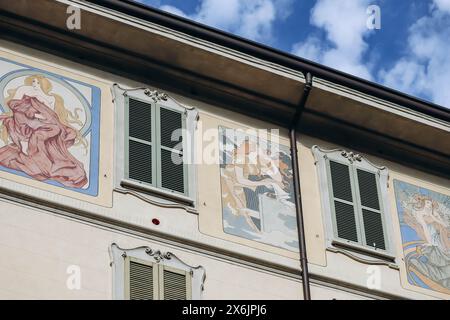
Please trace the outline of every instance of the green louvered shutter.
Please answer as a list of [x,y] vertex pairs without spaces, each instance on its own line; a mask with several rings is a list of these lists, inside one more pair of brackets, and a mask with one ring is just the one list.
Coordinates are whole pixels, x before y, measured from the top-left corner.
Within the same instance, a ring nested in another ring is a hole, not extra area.
[[143,102],[135,99],[130,98],[128,101],[128,131],[127,137],[128,141],[127,148],[127,153],[128,161],[127,166],[128,178],[149,184],[153,184],[154,180],[154,175],[153,171],[154,163],[153,157],[154,149],[153,124],[152,124],[154,112],[152,104]]
[[[160,123],[159,127],[160,145],[159,163],[160,169],[160,178],[161,176],[160,186],[164,188],[184,194],[185,192],[185,169],[183,161],[183,150],[179,147],[182,143],[183,138],[181,133],[183,128],[183,114],[180,112],[161,107],[159,109],[159,117]],[[174,132],[178,132],[181,134],[173,136]]]
[[332,199],[335,213],[336,231],[339,238],[355,242],[358,242],[358,224],[355,212],[355,202],[353,198],[351,173],[350,168],[348,165],[333,161],[330,161],[329,164],[331,179],[332,195]]
[[128,260],[128,269],[127,273],[128,277],[127,282],[127,286],[128,296],[130,300],[153,300],[157,299],[158,290],[157,286],[158,282],[157,275],[158,275],[157,270],[154,270],[153,264],[145,263],[141,263],[134,260]]
[[357,177],[359,192],[359,197],[361,208],[364,228],[365,240],[365,245],[372,247],[385,250],[386,249],[385,236],[383,225],[382,213],[380,205],[380,200],[376,175],[374,173],[365,171],[357,168]]
[[162,266],[160,273],[160,277],[161,281],[160,295],[163,300],[189,300],[191,297],[191,278],[189,273],[184,271],[168,267]]

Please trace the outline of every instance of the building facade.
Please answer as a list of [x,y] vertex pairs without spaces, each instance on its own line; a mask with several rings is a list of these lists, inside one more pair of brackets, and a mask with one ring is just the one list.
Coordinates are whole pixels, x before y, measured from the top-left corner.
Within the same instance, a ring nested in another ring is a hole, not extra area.
[[[339,72],[129,1],[28,0],[0,1],[0,257],[0,299],[304,299],[305,287],[314,299],[450,299],[450,110]],[[298,182],[291,155],[297,149]],[[308,267],[306,277],[301,271],[301,257]],[[289,134],[295,129],[295,149]]]

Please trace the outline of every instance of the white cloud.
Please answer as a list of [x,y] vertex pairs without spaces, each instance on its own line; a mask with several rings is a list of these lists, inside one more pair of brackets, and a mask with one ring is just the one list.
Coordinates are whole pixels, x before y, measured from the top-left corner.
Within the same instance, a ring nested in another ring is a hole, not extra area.
[[292,53],[293,53],[306,59],[319,62],[323,60],[323,54],[325,50],[323,43],[317,36],[309,36],[304,42],[300,42],[293,45]]
[[219,28],[256,41],[273,42],[273,24],[278,19],[285,19],[290,15],[292,8],[293,0],[229,0],[225,1],[221,0],[202,0],[196,11],[191,18],[199,22]]
[[411,94],[426,97],[439,104],[450,107],[450,92],[449,88],[450,82],[450,0],[434,0],[434,6],[430,6],[430,12],[425,16],[420,19],[410,27],[407,43],[407,53],[397,61],[391,69],[387,70],[380,70],[379,77],[381,82],[386,85]]
[[449,12],[450,14],[450,0],[434,0],[434,4],[437,6],[438,10],[443,11]]
[[161,1],[159,0],[134,0],[134,1],[142,3],[149,6],[158,7],[161,5]]
[[140,0],[140,2],[152,5],[171,13],[211,26],[257,41],[268,42],[273,42],[273,24],[278,19],[286,19],[291,13],[294,0],[201,0],[194,13],[188,14],[173,6],[167,5],[160,5],[161,1],[155,0]]
[[318,0],[313,8],[311,12],[310,23],[314,26],[319,28],[325,31],[327,41],[318,36],[310,36],[305,41],[294,44],[292,52],[297,55],[326,65],[363,78],[372,79],[368,64],[363,62],[363,56],[368,47],[365,39],[371,32],[366,25],[367,20],[369,16],[366,12],[367,8],[370,4],[370,0],[362,0],[358,1],[350,0],[341,0],[338,2],[334,0]]
[[410,92],[412,87],[425,87],[425,67],[417,62],[402,58],[397,62],[393,68],[388,71],[381,70],[379,75],[385,85],[396,88],[398,90],[405,92]]
[[169,5],[163,5],[158,8],[160,9],[167,12],[186,18],[187,18],[186,14],[181,10],[173,6]]

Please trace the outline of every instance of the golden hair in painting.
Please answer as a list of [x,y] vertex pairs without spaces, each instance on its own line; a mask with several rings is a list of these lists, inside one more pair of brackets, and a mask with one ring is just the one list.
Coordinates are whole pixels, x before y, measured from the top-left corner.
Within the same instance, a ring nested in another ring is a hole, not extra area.
[[[82,135],[79,130],[73,128],[72,124],[76,124],[82,127],[83,123],[80,119],[79,112],[83,110],[80,108],[76,108],[73,113],[65,107],[64,99],[59,95],[52,92],[53,86],[49,79],[42,75],[32,75],[25,78],[24,83],[25,86],[32,86],[34,80],[37,80],[43,93],[54,98],[55,100],[54,107],[54,111],[57,115],[60,122],[64,125],[70,127],[76,131],[77,135],[75,145],[82,145],[85,149],[87,153],[88,143]],[[8,133],[5,127],[0,123],[0,139],[6,144],[8,144]],[[8,90],[8,95],[5,100],[6,104],[13,99],[17,91],[20,87]],[[12,116],[12,112],[8,112],[7,116]]]

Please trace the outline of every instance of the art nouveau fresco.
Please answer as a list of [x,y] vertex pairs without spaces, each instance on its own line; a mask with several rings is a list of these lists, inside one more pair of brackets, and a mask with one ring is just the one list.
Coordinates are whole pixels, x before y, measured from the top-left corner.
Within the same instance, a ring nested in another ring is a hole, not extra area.
[[75,80],[0,58],[0,170],[64,188],[91,195],[97,195],[98,189],[98,165],[100,89],[94,86]]
[[420,187],[397,180],[394,180],[394,184],[398,215],[400,223],[404,256],[407,272],[408,282],[413,285],[448,294],[450,294],[450,196],[445,195]]
[[293,185],[290,151],[285,146],[269,144],[266,140],[256,138],[245,134],[241,131],[220,127],[220,147],[222,211],[223,232],[293,251],[298,251],[298,240]]

